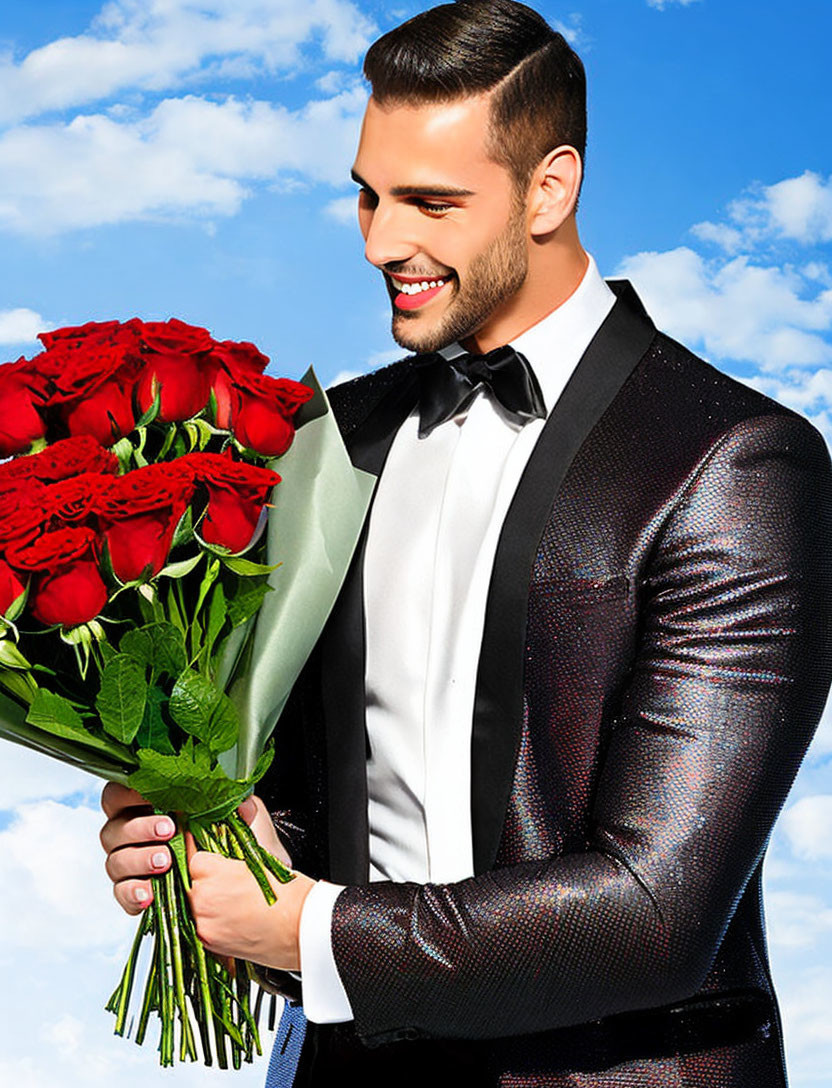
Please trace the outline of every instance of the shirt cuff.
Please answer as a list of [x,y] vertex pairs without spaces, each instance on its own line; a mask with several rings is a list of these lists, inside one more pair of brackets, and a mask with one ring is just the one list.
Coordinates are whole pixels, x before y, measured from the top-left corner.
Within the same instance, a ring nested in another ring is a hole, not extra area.
[[308,1020],[317,1024],[344,1022],[353,1019],[353,1013],[335,964],[331,938],[332,915],[335,902],[344,887],[319,880],[308,893],[302,909],[299,934],[304,1012]]

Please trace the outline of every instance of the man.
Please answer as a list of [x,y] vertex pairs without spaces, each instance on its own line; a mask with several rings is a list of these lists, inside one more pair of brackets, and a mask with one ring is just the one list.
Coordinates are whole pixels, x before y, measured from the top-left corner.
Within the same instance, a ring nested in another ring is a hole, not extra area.
[[[744,1088],[785,1085],[779,1018],[768,970],[761,911],[760,866],[768,836],[820,715],[830,677],[830,473],[824,443],[805,420],[720,374],[656,331],[628,285],[605,286],[580,242],[575,221],[585,137],[584,70],[563,39],[531,10],[510,0],[463,0],[423,13],[374,44],[365,63],[372,88],[354,168],[367,258],[384,273],[397,341],[420,355],[334,390],[332,398],[355,462],[381,473],[364,540],[332,617],[278,732],[279,765],[267,797],[298,875],[270,910],[243,865],[209,855],[192,856],[194,913],[208,948],[263,963],[282,986],[298,968],[310,1028],[296,1084],[328,1084],[352,1070],[367,1084],[439,1084]],[[150,901],[149,872],[166,868],[165,829],[119,787],[106,788],[104,842],[118,900],[134,913]],[[281,850],[261,801],[245,809],[262,840]],[[460,359],[462,349],[493,354],[486,362]]]

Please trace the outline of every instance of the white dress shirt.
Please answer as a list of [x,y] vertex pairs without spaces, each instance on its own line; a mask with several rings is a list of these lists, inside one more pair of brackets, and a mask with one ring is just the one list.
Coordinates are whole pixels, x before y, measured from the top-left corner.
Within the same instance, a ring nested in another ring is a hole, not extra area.
[[[546,420],[517,425],[483,387],[463,414],[436,427],[426,438],[418,438],[418,409],[405,420],[393,440],[371,509],[364,566],[364,599],[367,636],[365,686],[369,757],[367,761],[370,880],[453,882],[473,875],[471,814],[470,753],[475,686],[488,589],[499,536],[509,505]],[[615,300],[591,257],[582,282],[566,302],[511,342],[529,361],[540,384],[548,414]],[[320,1023],[349,1020],[353,1016],[334,961],[330,936],[332,909],[342,887],[319,881],[306,898],[301,918],[300,937],[304,1008],[308,1019]],[[463,349],[454,344],[442,352],[449,358]]]

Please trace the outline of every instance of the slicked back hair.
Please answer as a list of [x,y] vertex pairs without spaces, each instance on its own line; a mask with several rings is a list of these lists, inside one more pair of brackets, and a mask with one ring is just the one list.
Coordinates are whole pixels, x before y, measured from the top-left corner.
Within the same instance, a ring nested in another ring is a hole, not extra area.
[[583,64],[561,34],[553,30],[537,12],[513,0],[455,0],[423,12],[380,37],[367,52],[363,69],[378,105],[414,105],[445,102],[492,91],[489,156],[510,171],[520,196],[525,196],[533,172],[545,155],[560,145],[572,145],[584,160],[586,140],[586,82]]

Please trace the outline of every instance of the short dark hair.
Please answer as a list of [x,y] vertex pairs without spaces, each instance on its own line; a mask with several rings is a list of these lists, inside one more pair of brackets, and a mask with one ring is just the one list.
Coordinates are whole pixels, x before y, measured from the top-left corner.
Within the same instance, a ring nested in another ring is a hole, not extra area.
[[429,9],[383,35],[371,46],[365,57],[364,73],[379,104],[444,102],[493,90],[489,155],[510,171],[518,188],[525,192],[535,168],[550,150],[565,143],[574,147],[584,161],[586,141],[586,82],[583,64],[562,35],[551,28],[541,15],[515,0],[458,0]]

